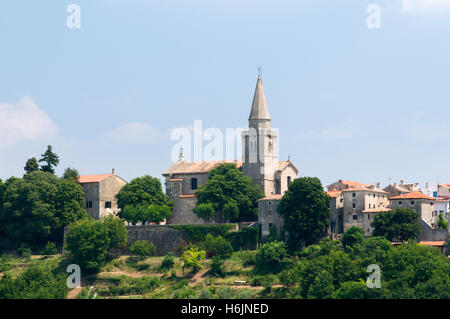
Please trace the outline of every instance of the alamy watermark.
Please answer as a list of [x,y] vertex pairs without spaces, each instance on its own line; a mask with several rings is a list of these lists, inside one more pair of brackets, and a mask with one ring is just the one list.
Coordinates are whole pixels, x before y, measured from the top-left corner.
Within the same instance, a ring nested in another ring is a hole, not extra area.
[[370,288],[381,288],[381,271],[380,267],[376,264],[370,264],[367,268],[366,272],[371,273],[368,277],[366,283],[367,287]]

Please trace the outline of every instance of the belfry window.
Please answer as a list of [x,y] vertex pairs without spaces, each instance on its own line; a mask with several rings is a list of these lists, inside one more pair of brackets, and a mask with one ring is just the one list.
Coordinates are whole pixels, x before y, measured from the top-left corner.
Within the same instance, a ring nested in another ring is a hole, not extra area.
[[288,176],[287,179],[287,185],[289,188],[289,186],[291,182],[291,176]]
[[198,187],[197,182],[197,178],[193,177],[195,178],[191,178],[191,188],[192,190],[196,190]]

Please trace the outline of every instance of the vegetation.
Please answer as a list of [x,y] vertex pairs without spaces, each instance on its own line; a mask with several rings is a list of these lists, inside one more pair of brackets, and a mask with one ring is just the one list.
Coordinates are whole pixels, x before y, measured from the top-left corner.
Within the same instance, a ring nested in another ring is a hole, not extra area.
[[418,238],[421,230],[421,226],[419,220],[419,214],[410,208],[400,208],[389,212],[383,212],[376,215],[372,223],[372,227],[374,227],[373,236],[382,236],[392,241],[394,240],[403,241],[414,240]]
[[31,157],[33,158],[28,159],[26,163],[24,168],[25,172],[25,174],[28,174],[35,171],[39,170],[39,165],[38,161],[35,157]]
[[[211,170],[209,174],[208,181],[196,191],[197,203],[197,207],[203,204],[211,204],[216,212],[222,213],[226,220],[235,221],[252,221],[257,219],[257,213],[258,199],[264,197],[264,194],[260,187],[253,183],[251,179],[245,175],[232,163],[225,163]],[[212,213],[209,209],[208,213]]]
[[53,174],[55,173],[54,169],[59,163],[59,156],[55,153],[53,152],[51,144],[50,146],[49,144],[45,153],[41,155],[41,159],[39,159],[39,163],[43,163],[40,168],[43,172],[47,172]]
[[63,177],[65,179],[71,179],[77,181],[79,176],[79,172],[75,168],[71,168],[69,167],[64,170]]
[[283,218],[285,230],[289,233],[287,242],[290,250],[294,251],[306,245],[310,245],[316,243],[324,234],[325,230],[328,225],[330,212],[329,205],[329,196],[323,190],[320,180],[314,177],[301,177],[293,181],[279,203],[278,208],[278,214]]
[[206,252],[208,257],[216,257],[216,259],[225,259],[230,258],[233,251],[233,249],[230,242],[225,239],[221,236],[219,236],[215,238],[210,234],[208,234],[205,239],[203,246]]
[[193,211],[197,216],[198,217],[204,220],[205,223],[208,223],[216,214],[214,207],[211,203],[203,203],[196,206]]
[[439,229],[448,229],[448,223],[445,219],[443,215],[444,214],[439,214],[438,219],[437,225]]
[[64,227],[87,216],[84,207],[83,189],[77,182],[56,177],[51,173],[40,171],[34,171],[21,178],[10,177],[6,182],[3,188],[3,204],[0,208],[0,223],[3,233],[18,246],[23,243],[28,244],[31,248],[40,250],[48,241],[57,242],[62,242],[63,232]]
[[143,259],[150,256],[154,255],[156,251],[156,249],[155,245],[144,240],[138,240],[131,245],[129,249],[130,253]]

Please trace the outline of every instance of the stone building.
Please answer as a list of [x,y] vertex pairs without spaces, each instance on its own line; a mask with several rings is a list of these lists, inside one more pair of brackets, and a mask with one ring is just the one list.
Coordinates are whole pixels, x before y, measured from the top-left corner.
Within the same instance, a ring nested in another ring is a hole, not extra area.
[[450,215],[450,198],[436,198],[435,204],[434,207],[434,214],[438,219],[439,214],[443,215],[443,216],[448,222]]
[[445,198],[450,198],[450,184],[438,184],[438,188],[437,193],[438,197]]
[[393,211],[394,210],[400,208],[411,208],[418,213],[421,218],[427,225],[433,229],[436,229],[437,217],[434,213],[435,198],[426,195],[420,192],[411,192],[411,193],[395,196],[390,198]]
[[[270,124],[271,120],[268,110],[261,75],[259,75],[257,81],[249,118],[249,129],[242,132],[242,161],[231,161],[189,162],[185,161],[181,153],[179,160],[162,174],[165,179],[166,193],[175,203],[171,216],[167,222],[174,224],[191,224],[204,223],[192,212],[196,204],[195,192],[199,186],[204,185],[208,178],[210,170],[223,163],[232,162],[246,175],[263,190],[266,196],[280,195],[284,194],[292,180],[297,178],[298,170],[291,161],[279,161],[278,154],[278,135],[276,130],[272,130]],[[214,222],[222,222],[219,215]]]
[[84,190],[85,206],[86,211],[95,219],[99,219],[110,214],[117,214],[119,210],[115,196],[127,182],[116,175],[115,169],[113,169],[111,174],[89,175],[85,175],[79,176],[78,180]]
[[389,195],[389,197],[392,197],[401,195],[413,192],[415,192],[419,191],[419,186],[418,188],[419,183],[407,184],[404,183],[404,180],[400,180],[400,184],[394,183],[389,185],[382,190],[386,191]]
[[278,215],[277,210],[278,205],[281,199],[282,195],[277,194],[264,197],[258,201],[258,222],[261,226],[261,237],[267,237],[270,233],[272,228],[276,230],[277,235],[281,235],[283,226],[283,221],[280,215]]
[[360,227],[366,236],[370,236],[373,230],[371,225],[374,215],[381,212],[390,210],[389,205],[388,193],[380,188],[379,182],[376,186],[352,181],[340,180],[327,186],[328,190],[327,194],[331,197],[330,202],[330,208],[331,212],[329,233],[334,234],[340,234],[344,232],[352,226]]

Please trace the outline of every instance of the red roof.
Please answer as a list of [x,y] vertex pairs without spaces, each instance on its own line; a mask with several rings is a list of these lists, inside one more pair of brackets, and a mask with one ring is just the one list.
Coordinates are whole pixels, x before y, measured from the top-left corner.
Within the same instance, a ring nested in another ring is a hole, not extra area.
[[334,198],[341,194],[341,191],[335,190],[330,190],[332,191],[327,191],[327,193],[330,197]]
[[444,241],[421,241],[420,240],[419,245],[426,245],[437,246],[441,246],[445,245],[446,242]]
[[84,183],[92,183],[99,182],[111,176],[113,176],[113,174],[102,174],[98,175],[83,175],[78,177],[78,179],[79,183],[83,184]]
[[270,195],[260,199],[258,200],[281,200],[282,196],[281,194],[272,194],[274,195]]
[[179,195],[180,198],[192,198],[196,196],[193,194],[186,194],[184,195]]
[[389,198],[392,199],[420,199],[435,200],[435,198],[431,197],[426,195],[421,192],[413,192],[393,197]]

